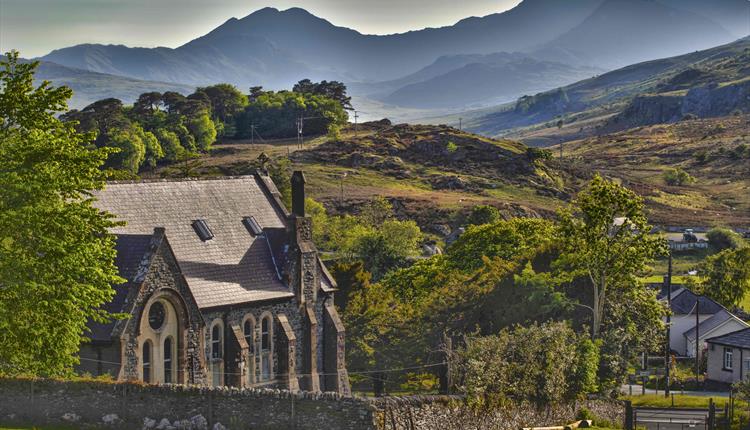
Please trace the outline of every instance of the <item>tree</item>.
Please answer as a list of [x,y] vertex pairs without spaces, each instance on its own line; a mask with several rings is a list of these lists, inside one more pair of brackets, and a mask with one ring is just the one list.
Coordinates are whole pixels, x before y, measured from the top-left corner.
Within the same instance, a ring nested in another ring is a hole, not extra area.
[[750,248],[742,248],[740,249],[727,249],[709,257],[703,263],[700,271],[702,278],[702,289],[705,294],[725,306],[730,308],[737,307],[750,291]]
[[236,87],[230,84],[223,83],[205,87],[200,87],[195,92],[205,94],[210,104],[214,119],[226,124],[231,123],[235,115],[241,112],[248,103],[248,97],[240,92]]
[[112,149],[91,146],[92,134],[78,134],[72,125],[56,118],[56,114],[65,110],[72,91],[66,87],[52,88],[47,81],[35,88],[32,79],[39,62],[20,63],[17,52],[10,52],[0,66],[0,374],[17,375],[63,376],[69,374],[76,363],[79,345],[85,341],[87,319],[105,323],[110,315],[100,308],[115,295],[112,286],[124,282],[117,275],[113,237],[108,231],[114,224],[110,215],[101,212],[92,206],[91,192],[105,187],[106,172],[101,169]]
[[337,81],[328,81],[324,80],[319,83],[314,83],[308,79],[304,79],[295,84],[292,91],[296,93],[317,95],[334,100],[340,104],[343,109],[349,110],[353,110],[351,103],[351,97],[347,96],[347,88],[345,84]]
[[666,252],[666,245],[663,240],[650,235],[651,228],[646,218],[642,199],[632,191],[596,175],[585,190],[581,192],[570,207],[559,212],[559,242],[561,253],[556,263],[562,277],[571,281],[581,277],[591,293],[590,300],[584,306],[592,311],[592,337],[596,339],[601,329],[610,289],[623,289],[632,284],[638,272],[642,272],[655,257]]
[[706,235],[710,245],[717,251],[722,251],[726,249],[736,249],[744,246],[744,242],[741,236],[732,230],[727,228],[720,228],[716,227],[708,231]]
[[357,238],[354,248],[354,252],[365,264],[365,269],[373,275],[373,279],[378,280],[388,273],[392,269],[405,265],[408,258],[417,256],[419,252],[418,246],[422,239],[422,234],[417,224],[413,221],[386,220],[378,229],[373,229]]
[[695,182],[695,178],[682,169],[680,168],[673,168],[675,169],[670,169],[664,172],[663,176],[664,180],[667,185],[676,186],[681,186],[691,184]]

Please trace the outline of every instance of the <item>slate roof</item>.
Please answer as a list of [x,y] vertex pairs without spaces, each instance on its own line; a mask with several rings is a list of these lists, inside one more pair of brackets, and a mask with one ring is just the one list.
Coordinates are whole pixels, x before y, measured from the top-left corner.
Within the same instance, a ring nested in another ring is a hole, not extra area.
[[[728,320],[735,320],[741,323],[742,325],[747,326],[747,324],[727,310],[726,309],[722,309],[711,317],[701,322],[698,327],[699,327],[700,333],[708,333],[715,328],[726,322]],[[695,327],[692,327],[683,333],[689,341],[693,341],[695,338]]]
[[[207,308],[294,296],[279,279],[270,242],[265,236],[253,236],[242,222],[243,217],[253,216],[263,228],[285,229],[284,215],[271,194],[267,194],[261,178],[253,176],[199,180],[168,180],[109,183],[104,191],[96,193],[96,207],[114,214],[118,220],[125,221],[127,225],[114,228],[113,233],[120,235],[151,235],[156,227],[164,227],[169,243],[199,308]],[[202,242],[192,226],[192,221],[204,219],[214,235],[213,239]],[[138,250],[133,253],[127,252],[121,257],[124,271],[132,270],[132,264],[137,258]]]
[[[123,311],[130,288],[140,284],[137,279],[149,262],[149,254],[153,238],[153,234],[127,234],[117,235],[115,248],[116,252],[115,264],[118,269],[118,275],[126,280],[125,284],[114,286],[115,295],[111,301],[105,304],[102,308],[111,313],[119,313]],[[91,331],[88,335],[93,341],[109,341],[116,322],[114,320],[104,324],[91,321],[87,324]]]
[[721,305],[709,298],[704,296],[699,296],[687,289],[682,288],[673,292],[672,291],[671,304],[671,309],[675,315],[684,315],[694,312],[697,297],[699,304],[699,313],[703,315],[710,314],[715,314],[724,309]]
[[750,328],[747,328],[720,336],[707,339],[707,342],[709,342],[727,346],[730,346],[750,349]]

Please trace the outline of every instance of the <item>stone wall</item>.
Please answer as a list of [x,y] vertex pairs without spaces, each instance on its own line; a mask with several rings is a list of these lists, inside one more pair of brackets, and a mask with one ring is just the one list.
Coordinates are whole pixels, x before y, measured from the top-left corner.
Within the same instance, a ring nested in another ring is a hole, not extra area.
[[589,410],[599,419],[607,421],[620,428],[624,425],[625,407],[622,402],[606,399],[581,401],[574,403],[538,408],[530,404],[510,403],[502,407],[491,410],[477,410],[468,406],[461,396],[414,396],[401,398],[385,398],[372,400],[374,408],[373,416],[375,427],[379,430],[403,430],[426,429],[457,430],[515,430],[525,427],[539,427],[564,425],[574,421],[577,414],[583,407]]
[[491,411],[478,412],[471,408],[458,396],[422,396],[372,399],[343,397],[334,393],[323,394],[264,389],[238,389],[178,386],[148,386],[131,383],[10,379],[0,379],[0,425],[60,425],[86,429],[156,429],[204,430],[209,429],[245,429],[410,430],[502,430],[533,426],[561,425],[570,422],[582,407],[589,409],[598,417],[621,426],[624,420],[624,407],[621,402],[610,400],[589,400],[576,403],[538,409],[530,405],[509,404]]

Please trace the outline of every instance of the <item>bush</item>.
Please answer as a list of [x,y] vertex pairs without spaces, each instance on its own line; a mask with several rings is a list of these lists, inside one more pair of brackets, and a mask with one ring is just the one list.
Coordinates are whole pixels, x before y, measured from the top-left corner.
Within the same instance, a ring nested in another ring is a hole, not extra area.
[[694,178],[681,168],[675,168],[664,172],[663,176],[664,180],[667,185],[675,186],[679,186],[691,184],[695,182],[695,178]]
[[568,324],[561,322],[550,323],[505,329],[495,336],[469,337],[464,348],[457,352],[456,373],[463,384],[458,388],[479,404],[491,404],[510,398],[519,401],[531,401],[541,405],[569,400],[585,394],[583,384],[574,383],[579,375],[596,374],[598,363],[590,359],[581,360],[576,356],[581,342],[590,342],[587,335],[577,335]]
[[742,237],[731,229],[725,228],[720,228],[716,227],[708,231],[706,235],[711,246],[713,248],[717,251],[721,251],[727,249],[738,249],[744,245]]
[[486,205],[478,205],[473,207],[471,212],[467,218],[466,223],[468,225],[479,225],[492,224],[501,220],[501,215],[498,209],[492,206]]

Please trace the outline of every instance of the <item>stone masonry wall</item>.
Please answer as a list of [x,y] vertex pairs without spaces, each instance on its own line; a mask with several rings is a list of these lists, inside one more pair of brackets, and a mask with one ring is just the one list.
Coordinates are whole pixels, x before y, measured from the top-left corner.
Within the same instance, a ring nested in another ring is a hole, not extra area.
[[310,393],[263,389],[240,389],[176,386],[148,386],[132,383],[117,383],[82,381],[69,382],[46,380],[0,379],[0,425],[60,425],[84,429],[171,429],[190,430],[243,429],[266,430],[277,429],[378,430],[515,430],[522,427],[561,425],[570,422],[581,408],[587,408],[600,418],[621,426],[624,421],[624,404],[613,400],[591,400],[539,409],[527,404],[522,405],[510,403],[493,411],[478,412],[470,408],[460,396],[423,396],[371,399],[344,397],[334,393]]

